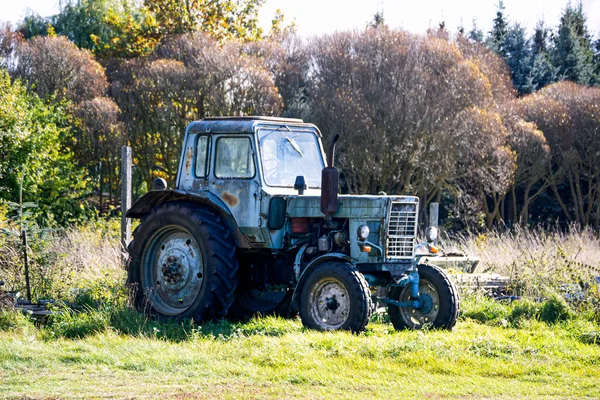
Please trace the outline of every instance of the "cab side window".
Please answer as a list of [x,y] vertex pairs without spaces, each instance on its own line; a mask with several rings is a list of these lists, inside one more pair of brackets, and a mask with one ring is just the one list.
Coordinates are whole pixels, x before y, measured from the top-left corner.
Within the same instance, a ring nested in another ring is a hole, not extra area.
[[201,178],[205,178],[208,173],[208,136],[199,136],[197,140],[196,161],[195,169],[196,177]]
[[215,172],[215,176],[219,178],[252,178],[255,174],[255,169],[252,149],[249,137],[222,137],[217,140],[216,149]]

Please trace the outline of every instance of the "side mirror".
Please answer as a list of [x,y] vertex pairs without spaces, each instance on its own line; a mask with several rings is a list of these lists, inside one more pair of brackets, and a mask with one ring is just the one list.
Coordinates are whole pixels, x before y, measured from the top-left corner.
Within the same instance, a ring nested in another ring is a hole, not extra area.
[[269,204],[269,209],[267,221],[267,227],[271,230],[277,230],[282,229],[285,224],[287,208],[287,202],[285,198],[281,197],[272,197]]

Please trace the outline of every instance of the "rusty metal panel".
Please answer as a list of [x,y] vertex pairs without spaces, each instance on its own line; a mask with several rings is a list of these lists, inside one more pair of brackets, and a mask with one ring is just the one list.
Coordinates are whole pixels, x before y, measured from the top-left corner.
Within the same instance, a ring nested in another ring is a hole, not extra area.
[[[225,203],[232,214],[240,229],[250,242],[255,243],[265,243],[265,238],[263,234],[262,227],[266,225],[266,219],[261,217],[261,197],[259,174],[255,172],[253,177],[245,179],[239,178],[227,178],[215,176],[215,169],[213,166],[210,170],[209,179],[208,190],[217,196]],[[254,171],[258,171],[255,142],[252,136],[246,135],[250,141],[253,154]],[[217,153],[218,146],[214,145],[211,149],[212,156],[210,160],[217,160]],[[212,135],[212,140],[215,144],[219,138],[230,136],[228,135]]]

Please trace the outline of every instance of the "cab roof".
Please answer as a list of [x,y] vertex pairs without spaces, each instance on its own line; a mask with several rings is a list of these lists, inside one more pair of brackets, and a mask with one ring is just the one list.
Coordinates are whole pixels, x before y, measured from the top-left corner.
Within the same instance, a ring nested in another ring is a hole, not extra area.
[[[254,133],[256,129],[257,125],[263,125],[279,127],[280,126],[300,126],[316,128],[313,124],[305,123],[302,119],[261,116],[244,116],[242,117],[216,117],[206,118],[202,120],[191,122],[188,127],[188,133],[194,134],[201,133]],[[319,136],[321,136],[319,130],[315,129]]]

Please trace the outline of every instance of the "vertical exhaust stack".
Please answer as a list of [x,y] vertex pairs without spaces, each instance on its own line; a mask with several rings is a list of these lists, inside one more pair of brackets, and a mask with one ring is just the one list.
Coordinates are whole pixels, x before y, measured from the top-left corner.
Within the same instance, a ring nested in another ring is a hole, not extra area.
[[327,157],[328,166],[322,170],[321,195],[321,210],[325,215],[325,220],[327,225],[331,224],[332,215],[338,211],[338,196],[339,174],[338,170],[334,166],[334,159],[335,145],[339,138],[339,133],[333,139],[328,152]]

